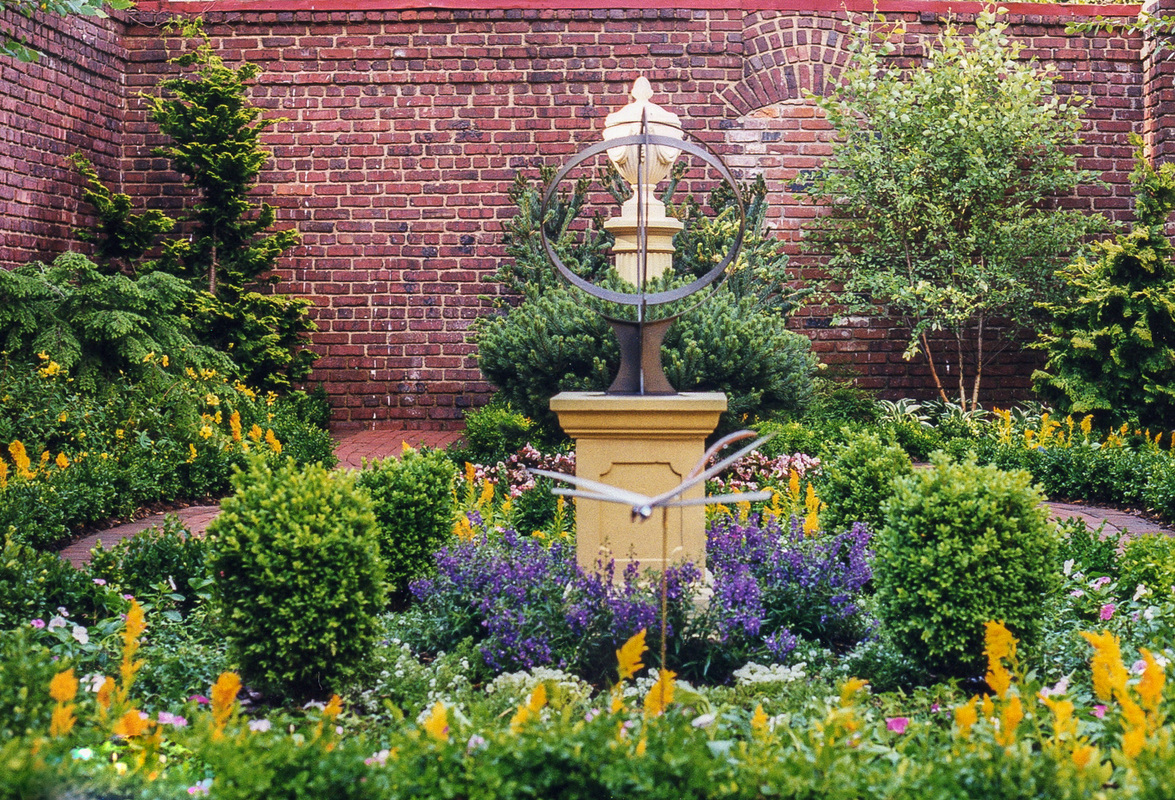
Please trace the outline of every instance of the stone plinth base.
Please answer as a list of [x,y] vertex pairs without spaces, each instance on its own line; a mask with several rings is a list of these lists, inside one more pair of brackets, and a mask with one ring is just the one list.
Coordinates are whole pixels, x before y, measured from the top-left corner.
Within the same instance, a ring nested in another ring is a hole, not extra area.
[[[715,430],[720,414],[727,409],[727,397],[721,393],[688,393],[664,396],[612,395],[592,392],[563,392],[549,402],[564,431],[576,441],[577,475],[650,496],[659,494],[679,484],[705,452],[705,438]],[[651,519],[633,522],[630,507],[618,504],[576,499],[576,518],[578,562],[584,570],[596,570],[597,561],[615,558],[618,575],[630,561],[638,561],[642,568],[662,568],[666,562],[662,555],[662,511],[656,509]],[[668,564],[691,561],[701,566],[705,563],[705,511],[703,505],[669,510]],[[699,485],[683,495],[687,498],[704,496],[704,486]]]

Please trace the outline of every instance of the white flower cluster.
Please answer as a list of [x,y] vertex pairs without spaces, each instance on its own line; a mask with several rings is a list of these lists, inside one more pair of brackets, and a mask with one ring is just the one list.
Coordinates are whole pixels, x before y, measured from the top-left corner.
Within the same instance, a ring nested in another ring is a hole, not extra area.
[[745,666],[732,673],[738,686],[774,683],[788,683],[806,679],[805,667],[807,662],[798,662],[794,665],[790,666],[775,664],[766,666],[749,661]]
[[591,686],[574,675],[558,669],[540,666],[528,671],[500,674],[484,688],[487,694],[503,693],[513,697],[520,701],[529,696],[540,683],[556,687],[564,692],[569,700],[574,702],[583,700],[591,695]]

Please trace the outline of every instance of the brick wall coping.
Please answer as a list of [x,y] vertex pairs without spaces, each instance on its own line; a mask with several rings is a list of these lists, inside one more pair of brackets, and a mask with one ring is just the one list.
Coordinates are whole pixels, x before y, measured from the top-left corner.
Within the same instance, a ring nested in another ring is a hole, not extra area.
[[[632,9],[631,5],[621,0],[139,0],[135,7],[140,11],[179,12],[239,12],[254,13],[277,12],[312,12],[317,13],[402,11],[571,10]],[[763,11],[836,12],[847,11],[867,13],[875,9],[883,13],[920,12],[939,14],[976,14],[987,4],[982,2],[941,0],[865,0],[676,0],[672,4],[659,2],[643,5],[645,10],[706,9],[737,9],[747,12]],[[1017,2],[998,3],[1012,14],[1051,17],[1137,17],[1143,4],[1072,4]]]

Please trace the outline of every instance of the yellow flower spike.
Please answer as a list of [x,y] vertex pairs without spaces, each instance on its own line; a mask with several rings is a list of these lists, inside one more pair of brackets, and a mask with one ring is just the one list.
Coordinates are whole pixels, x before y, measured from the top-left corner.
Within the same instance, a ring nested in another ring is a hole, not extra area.
[[39,460],[41,465],[47,464],[51,457],[50,453],[46,450],[41,453]]
[[229,420],[231,433],[232,438],[234,442],[242,442],[242,427],[240,414],[238,410],[234,410]]
[[116,688],[115,680],[112,677],[106,676],[96,695],[96,701],[101,712],[108,711],[112,705]]
[[511,732],[518,733],[529,720],[537,717],[547,703],[547,692],[544,684],[540,683],[535,688],[526,702],[520,705],[511,720]]
[[530,711],[525,704],[520,704],[510,721],[510,732],[517,734],[521,731],[530,717]]
[[446,742],[449,740],[449,726],[448,722],[447,709],[442,702],[437,701],[430,711],[423,724],[424,729],[434,740]]
[[751,503],[748,501],[737,501],[735,505],[737,512],[737,519],[740,524],[746,524],[751,510]]
[[811,534],[819,531],[819,511],[822,509],[823,505],[816,494],[813,485],[809,482],[807,486],[805,502],[805,507],[807,512],[803,527],[805,534]]
[[483,507],[492,501],[494,494],[494,487],[487,477],[483,482],[481,492],[476,504],[479,509]]
[[58,421],[63,423],[67,421],[69,416],[67,411],[62,411],[58,417]]
[[990,695],[986,695],[982,699],[981,704],[981,708],[984,718],[994,721],[995,709],[994,703]]
[[658,680],[650,689],[644,700],[644,708],[646,716],[658,716],[664,713],[672,702],[674,694],[676,673],[663,668],[659,673]]
[[474,465],[470,462],[466,461],[464,465],[465,477],[467,484],[471,487],[475,485],[476,474]]
[[798,471],[792,467],[789,471],[788,490],[794,502],[799,502],[800,494],[800,480]]
[[1083,744],[1074,749],[1071,756],[1072,761],[1077,768],[1082,771],[1085,770],[1092,761],[1098,761],[1098,748],[1088,744]]
[[163,355],[161,361],[161,365],[165,368],[169,367],[169,359],[168,355]]
[[1015,743],[1018,726],[1025,716],[1019,695],[1011,695],[1005,703],[1001,711],[999,729],[996,734],[996,742],[1003,746],[1008,747]]
[[1080,429],[1083,435],[1087,437],[1091,434],[1093,417],[1092,414],[1087,414],[1082,420],[1080,424]]
[[327,719],[334,719],[338,717],[342,710],[342,699],[338,694],[333,694],[330,700],[323,710],[323,716]]
[[61,737],[69,734],[77,720],[73,713],[74,704],[70,703],[58,703],[53,710],[50,722],[49,732],[51,737]]
[[474,533],[472,525],[467,516],[463,514],[459,517],[454,526],[453,533],[459,541],[466,542],[471,541],[474,537]]
[[402,445],[401,454],[402,456],[410,453],[414,453],[417,451],[407,442],[402,440],[401,447]]
[[643,629],[628,640],[616,653],[618,664],[618,670],[621,682],[631,679],[643,667],[642,658],[647,649],[646,642],[647,629]]
[[248,434],[249,438],[253,440],[254,442],[259,443],[263,437],[264,433],[258,424],[253,424]]
[[34,475],[30,469],[31,463],[26,451],[24,444],[19,440],[15,440],[9,444],[8,449],[17,471],[18,476],[27,479],[31,479]]
[[1119,640],[1107,631],[1099,635],[1084,631],[1080,634],[1094,647],[1095,652],[1091,661],[1093,684],[1097,697],[1101,700],[1107,702],[1111,700],[1116,690],[1120,697],[1126,695],[1126,682],[1129,674],[1121,660]]
[[282,444],[275,435],[272,429],[267,429],[265,436],[265,441],[276,455],[280,455],[283,449]]
[[768,732],[768,718],[763,709],[761,704],[757,704],[750,722],[750,724],[753,734],[759,737],[765,736]]
[[977,704],[978,700],[978,696],[973,696],[970,701],[955,708],[954,713],[955,722],[958,735],[965,739],[969,739],[971,730],[978,720]]
[[1136,689],[1144,708],[1150,714],[1157,714],[1162,698],[1165,681],[1165,675],[1163,667],[1159,665],[1149,650],[1142,648],[1140,653],[1146,666]]
[[1074,716],[1074,703],[1066,699],[1056,700],[1041,694],[1040,698],[1053,715],[1053,726],[1054,734],[1057,740],[1076,737],[1078,721]]
[[783,509],[781,503],[782,498],[780,492],[772,488],[772,499],[771,504],[768,510],[768,515],[775,520],[780,520],[783,515]]
[[840,703],[842,707],[846,707],[850,705],[854,702],[855,695],[866,688],[869,684],[866,680],[854,677],[849,679],[842,684],[840,692]]
[[68,458],[64,453],[65,452],[61,452],[56,456],[55,462],[58,468],[62,470],[66,469],[69,466],[70,462]]
[[221,739],[225,728],[235,709],[236,703],[236,697],[242,685],[239,676],[232,672],[223,672],[211,689],[211,711],[213,718],[213,740]]
[[74,699],[78,689],[78,682],[72,667],[55,675],[50,682],[49,687],[50,697],[57,702],[64,703]]
[[642,734],[641,738],[638,743],[635,749],[635,756],[642,757],[646,754],[647,748],[647,740],[646,736]]
[[186,463],[191,463],[195,461],[198,456],[198,453],[193,443],[189,443],[189,455]]
[[1000,699],[1005,698],[1011,685],[1011,675],[1002,663],[1004,659],[1012,660],[1015,656],[1016,640],[1002,622],[989,621],[985,623],[985,650],[988,660],[987,683]]
[[1145,744],[1147,731],[1147,722],[1146,715],[1142,708],[1127,695],[1123,694],[1119,698],[1124,726],[1121,743],[1123,753],[1127,758],[1134,759],[1140,754]]
[[0,488],[7,488],[8,484],[8,469],[7,462],[1,459],[0,460]]
[[198,432],[199,436],[204,439],[209,439],[213,434],[212,428],[206,424],[201,427]]
[[618,691],[613,693],[612,699],[610,705],[610,713],[615,714],[623,710],[625,704],[622,693]]
[[116,722],[112,730],[114,735],[126,738],[131,738],[140,736],[146,732],[152,723],[139,709],[131,708],[124,713]]

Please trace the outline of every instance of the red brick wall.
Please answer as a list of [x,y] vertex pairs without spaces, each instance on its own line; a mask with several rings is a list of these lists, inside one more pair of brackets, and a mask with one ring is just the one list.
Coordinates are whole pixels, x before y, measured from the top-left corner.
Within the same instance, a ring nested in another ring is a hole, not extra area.
[[95,164],[104,180],[118,182],[121,169],[121,136],[125,103],[124,52],[121,41],[122,26],[117,21],[85,19],[65,21],[41,14],[30,20],[12,12],[0,11],[0,31],[28,40],[29,45],[44,53],[38,63],[29,64],[0,56],[0,264],[10,266],[36,259],[51,260],[55,253],[71,248],[72,228],[84,220],[79,215],[79,180],[64,162],[73,152],[80,152]]
[[[406,422],[451,423],[492,391],[479,374],[468,334],[474,319],[487,312],[495,286],[482,282],[503,256],[501,224],[514,213],[506,193],[518,171],[535,176],[541,163],[556,165],[598,136],[606,114],[623,105],[631,81],[642,73],[653,82],[657,102],[679,113],[691,133],[708,142],[744,173],[763,171],[773,198],[772,225],[794,245],[800,223],[817,212],[793,195],[793,184],[827,152],[828,132],[803,91],[821,92],[843,63],[844,14],[839,0],[816,12],[790,9],[787,0],[764,0],[754,9],[703,0],[679,9],[562,9],[552,0],[530,10],[497,8],[413,11],[394,0],[336,0],[326,6],[363,11],[305,11],[302,0],[257,4],[171,3],[172,7],[199,7],[226,61],[251,60],[265,67],[253,98],[287,120],[266,137],[275,154],[262,187],[284,223],[298,227],[305,243],[285,262],[286,289],[313,298],[319,327],[317,378],[326,382],[340,426]],[[1071,7],[1014,5],[1014,33],[1029,45],[1027,53],[1057,66],[1062,90],[1091,96],[1083,165],[1102,172],[1110,188],[1087,191],[1073,204],[1121,216],[1128,208],[1129,130],[1144,131],[1171,103],[1148,100],[1146,92],[1163,80],[1161,64],[1147,80],[1140,41],[1119,36],[1066,37]],[[154,208],[179,205],[183,191],[149,153],[155,140],[134,92],[151,90],[170,69],[157,26],[164,16],[144,0],[124,31],[126,124],[121,137],[123,188]],[[794,323],[812,336],[823,360],[857,368],[864,384],[894,395],[927,395],[925,368],[900,359],[902,332],[883,320],[861,320],[833,329],[815,308]],[[900,0],[881,9],[906,23],[908,49],[936,33],[947,4]],[[1012,354],[990,371],[991,398],[1003,400],[1025,391],[1032,360]],[[5,256],[11,262],[52,247],[66,225],[52,220],[50,201],[41,201],[40,237]],[[0,235],[7,236],[14,203],[0,196]],[[121,69],[122,52],[112,52],[107,61]]]

